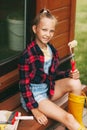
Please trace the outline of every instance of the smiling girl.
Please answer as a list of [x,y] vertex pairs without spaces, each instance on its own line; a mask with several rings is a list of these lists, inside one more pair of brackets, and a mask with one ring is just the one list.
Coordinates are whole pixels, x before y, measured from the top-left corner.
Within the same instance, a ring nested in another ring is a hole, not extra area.
[[[83,124],[82,119],[82,112],[84,104],[85,98],[81,93],[82,89],[82,87],[81,83],[79,79],[79,72],[80,71],[76,70],[73,72],[69,70],[65,71],[60,71],[59,68],[59,59],[57,50],[54,48],[50,42],[54,35],[57,23],[57,19],[51,14],[49,10],[45,9],[44,9],[40,11],[40,12],[35,18],[33,22],[32,28],[33,32],[33,38],[32,42],[28,44],[26,49],[24,51],[20,59],[19,65],[20,79],[20,84],[21,100],[23,108],[28,112],[31,111],[38,123],[45,125],[48,123],[48,118],[51,118],[57,121],[62,123],[70,130],[86,130],[86,129]],[[53,102],[54,101],[58,99],[68,92],[69,94],[69,112],[67,112]],[[81,107],[78,107],[78,100]],[[59,77],[59,80],[56,80],[56,77]],[[79,111],[81,113],[79,117],[78,115]],[[74,104],[73,106],[73,102],[75,102]]]

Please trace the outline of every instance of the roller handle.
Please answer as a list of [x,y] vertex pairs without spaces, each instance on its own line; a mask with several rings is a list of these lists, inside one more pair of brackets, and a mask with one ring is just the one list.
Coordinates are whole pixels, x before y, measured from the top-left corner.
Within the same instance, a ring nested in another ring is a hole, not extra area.
[[14,122],[15,124],[16,118],[14,118],[18,116],[18,111],[14,113],[16,114],[12,115],[14,116],[11,122],[13,126]]
[[17,120],[33,120],[35,118],[32,116],[19,116],[14,118]]
[[75,71],[76,67],[76,62],[73,60],[71,60],[71,68],[72,72]]

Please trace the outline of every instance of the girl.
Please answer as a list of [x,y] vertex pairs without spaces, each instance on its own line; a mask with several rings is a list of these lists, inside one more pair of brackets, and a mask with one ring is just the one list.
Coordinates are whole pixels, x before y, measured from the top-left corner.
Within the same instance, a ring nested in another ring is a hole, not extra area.
[[[19,67],[20,77],[20,82],[21,100],[23,107],[26,111],[31,111],[35,118],[36,118],[37,122],[43,125],[46,125],[48,121],[48,118],[51,118],[62,123],[70,130],[86,130],[86,129],[83,124],[82,119],[82,112],[84,104],[85,99],[83,95],[81,95],[82,86],[80,81],[79,78],[79,73],[77,69],[73,72],[69,71],[70,70],[65,71],[61,71],[58,69],[60,64],[59,61],[58,54],[55,48],[49,43],[52,38],[54,34],[57,23],[57,22],[56,18],[46,9],[44,9],[40,11],[40,12],[35,18],[32,26],[33,34],[34,34],[33,41],[28,45],[20,59]],[[64,110],[52,102],[58,99],[62,96],[68,92],[69,94],[69,113]],[[55,80],[57,75],[60,79],[61,80]],[[75,109],[74,111],[73,102],[75,103]],[[78,101],[81,107],[78,107]],[[78,113],[81,113],[79,117]]]

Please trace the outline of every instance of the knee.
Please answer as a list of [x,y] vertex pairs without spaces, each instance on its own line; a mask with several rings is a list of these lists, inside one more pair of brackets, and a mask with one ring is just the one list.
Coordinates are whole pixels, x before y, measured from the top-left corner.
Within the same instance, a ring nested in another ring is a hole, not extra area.
[[68,127],[69,129],[72,125],[72,123],[75,123],[75,119],[72,114],[68,113],[65,118],[66,122],[66,124]]
[[69,123],[70,121],[71,123],[74,118],[72,114],[68,113],[66,116],[66,119]]
[[82,86],[80,80],[79,79],[75,80],[76,79],[71,79],[70,84],[72,92],[79,91],[83,90],[82,89]]

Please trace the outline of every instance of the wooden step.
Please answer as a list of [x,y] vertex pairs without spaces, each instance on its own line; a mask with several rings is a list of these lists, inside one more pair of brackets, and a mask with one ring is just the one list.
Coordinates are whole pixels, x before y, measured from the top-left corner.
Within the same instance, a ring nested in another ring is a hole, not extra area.
[[[20,113],[23,115],[31,116],[31,114],[26,112],[25,111],[21,106],[20,101],[20,93],[18,93],[14,95],[8,99],[0,103],[0,109],[3,110],[9,110],[22,112]],[[50,126],[55,124],[57,122],[51,119],[48,119],[48,124],[45,126],[41,125],[34,119],[32,120],[28,120],[24,121],[26,120],[23,121],[23,120],[19,122],[18,129],[16,130],[45,130]],[[67,94],[65,95],[61,98],[55,102],[56,104],[64,109],[68,108],[67,107],[68,99],[68,95]],[[83,86],[83,90],[86,94],[87,96],[87,88],[84,84]]]

